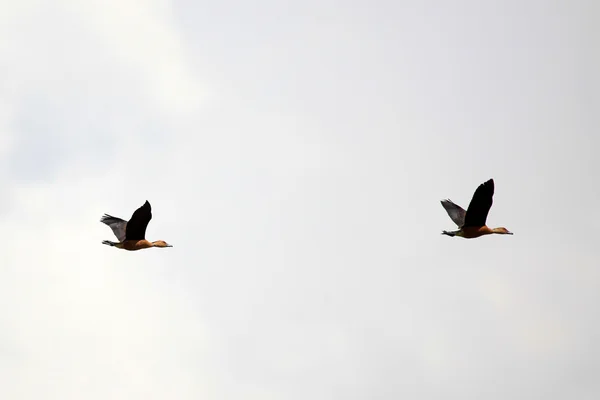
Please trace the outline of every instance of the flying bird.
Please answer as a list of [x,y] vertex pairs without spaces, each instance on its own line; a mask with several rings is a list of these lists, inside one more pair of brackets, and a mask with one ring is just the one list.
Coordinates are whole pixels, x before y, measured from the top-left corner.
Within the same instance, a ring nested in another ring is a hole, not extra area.
[[162,248],[173,247],[162,240],[151,242],[145,239],[145,235],[146,229],[152,217],[150,204],[147,200],[143,205],[134,212],[130,220],[128,221],[106,214],[99,220],[110,227],[117,238],[120,242],[114,242],[105,240],[101,243],[111,246],[127,250],[132,251],[154,247],[158,247]]
[[494,186],[493,178],[481,184],[476,190],[468,207],[467,211],[448,199],[440,201],[442,205],[445,209],[450,217],[460,229],[455,231],[444,231],[441,233],[452,237],[457,236],[470,239],[490,234],[506,234],[510,235],[514,234],[503,227],[493,228],[486,227],[486,221],[488,214],[493,202]]

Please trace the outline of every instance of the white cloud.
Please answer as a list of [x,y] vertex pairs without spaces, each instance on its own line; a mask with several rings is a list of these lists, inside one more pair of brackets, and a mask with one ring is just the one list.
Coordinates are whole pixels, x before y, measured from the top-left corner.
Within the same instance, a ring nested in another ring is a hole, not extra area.
[[[164,271],[159,257],[127,258],[127,254],[112,253],[99,242],[113,234],[98,222],[103,212],[112,212],[106,198],[118,199],[132,209],[139,204],[126,201],[119,191],[145,172],[143,168],[128,178],[122,175],[139,158],[133,153],[144,138],[144,121],[156,121],[168,126],[171,121],[198,110],[200,95],[207,95],[185,58],[175,30],[150,3],[114,2],[112,11],[130,10],[134,20],[124,18],[101,5],[82,7],[76,2],[48,4],[20,1],[19,5],[3,3],[0,48],[4,59],[0,119],[2,130],[3,190],[2,239],[10,245],[2,257],[2,304],[0,319],[6,328],[3,334],[3,398],[122,398],[183,398],[193,392],[210,395],[212,383],[196,375],[210,376],[200,360],[208,350],[209,335],[198,317],[200,313],[187,302],[176,282],[170,284],[148,278],[147,270]],[[56,151],[45,166],[54,170],[51,176],[41,169],[41,159]]]

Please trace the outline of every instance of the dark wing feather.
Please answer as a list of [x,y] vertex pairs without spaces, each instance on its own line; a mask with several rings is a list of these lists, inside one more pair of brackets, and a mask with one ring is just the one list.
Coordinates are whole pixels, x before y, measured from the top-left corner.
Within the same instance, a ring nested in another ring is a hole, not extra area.
[[488,214],[493,202],[494,186],[494,182],[492,178],[479,186],[476,190],[470,203],[465,216],[465,222],[464,227],[476,227],[485,226]]
[[101,219],[101,221],[110,227],[120,243],[125,240],[126,233],[126,229],[127,221],[123,220],[122,219],[105,214]]
[[126,240],[141,240],[145,239],[145,232],[148,224],[152,218],[150,202],[146,201],[143,206],[137,209],[133,214],[131,218],[128,222],[126,228]]
[[460,229],[464,224],[466,211],[461,207],[456,204],[449,199],[440,201],[442,205],[447,212],[449,216],[455,223]]

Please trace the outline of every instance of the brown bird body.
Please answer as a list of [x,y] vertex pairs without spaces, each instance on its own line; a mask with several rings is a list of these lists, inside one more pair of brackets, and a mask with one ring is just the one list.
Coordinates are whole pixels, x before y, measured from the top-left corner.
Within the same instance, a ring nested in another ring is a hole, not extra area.
[[154,247],[172,247],[171,245],[167,245],[165,241],[160,241],[150,242],[146,240],[138,240],[140,241],[132,240],[126,240],[123,242],[115,243],[111,246],[127,250],[132,251]]
[[158,247],[163,248],[172,246],[161,240],[152,242],[145,239],[145,232],[148,224],[152,217],[150,204],[147,200],[143,205],[134,212],[130,220],[126,221],[106,214],[100,220],[110,227],[117,238],[120,242],[114,242],[106,240],[101,243],[126,250],[132,251],[154,247]]
[[451,219],[456,223],[459,228],[457,231],[444,231],[441,233],[452,237],[457,236],[469,239],[491,234],[504,234],[513,235],[505,227],[493,228],[489,228],[486,224],[488,214],[493,202],[494,186],[494,180],[490,179],[479,186],[475,192],[467,210],[466,211],[448,199],[440,201],[442,205],[446,210]]

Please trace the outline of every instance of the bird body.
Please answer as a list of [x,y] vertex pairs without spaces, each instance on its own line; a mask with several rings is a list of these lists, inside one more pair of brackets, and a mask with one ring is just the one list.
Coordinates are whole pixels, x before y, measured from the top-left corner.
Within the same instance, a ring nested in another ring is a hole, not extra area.
[[490,228],[486,226],[480,227],[465,227],[456,231],[444,231],[441,233],[450,236],[457,236],[462,237],[467,239],[476,238],[485,235],[497,233],[498,234],[513,234],[510,232],[501,231],[506,228]]
[[494,186],[494,180],[490,179],[479,186],[475,192],[467,210],[464,209],[448,199],[440,201],[442,205],[445,209],[450,217],[460,229],[455,231],[444,231],[441,233],[452,237],[457,236],[469,239],[491,234],[513,234],[503,227],[493,228],[489,228],[486,224],[488,214],[493,202]]
[[145,239],[145,232],[148,224],[152,217],[150,204],[147,200],[143,205],[134,212],[130,220],[126,221],[116,217],[106,214],[100,220],[110,227],[117,238],[120,242],[114,242],[106,240],[101,243],[121,249],[132,251],[154,247],[173,247],[162,240],[151,242]]
[[167,244],[163,241],[158,241],[152,242],[145,240],[126,240],[123,242],[113,242],[106,240],[101,243],[111,246],[127,250],[132,251],[154,247],[173,247]]

